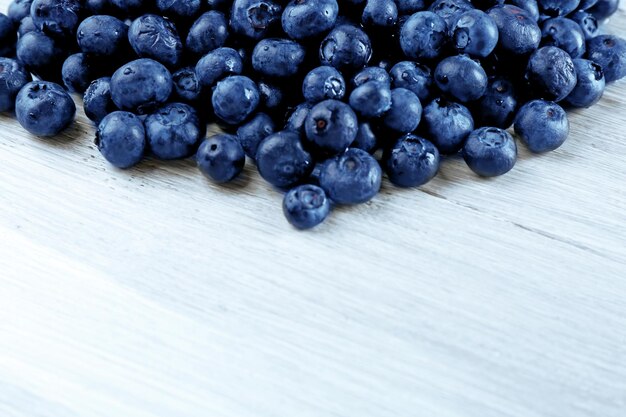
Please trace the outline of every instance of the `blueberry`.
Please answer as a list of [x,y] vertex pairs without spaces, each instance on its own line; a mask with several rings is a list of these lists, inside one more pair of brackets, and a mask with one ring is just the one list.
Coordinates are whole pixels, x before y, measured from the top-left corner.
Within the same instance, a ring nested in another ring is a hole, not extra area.
[[470,112],[466,107],[460,104],[448,101],[442,98],[437,98],[430,103],[424,108],[422,116],[421,129],[426,137],[434,143],[442,154],[453,154],[459,151],[462,147],[466,139],[474,129],[474,121]]
[[539,7],[536,0],[511,0],[507,2],[524,10],[528,13],[529,17],[531,17],[534,21],[538,22],[540,17]]
[[285,94],[283,90],[280,86],[264,81],[258,81],[258,87],[261,101],[260,105],[267,111],[276,111],[283,106],[285,99]]
[[191,156],[196,150],[201,139],[204,134],[204,129],[201,125],[199,118],[195,109],[186,104],[180,103],[170,103],[157,110],[146,118],[144,122],[146,131],[146,135],[152,153],[159,159],[166,160],[182,159]]
[[14,22],[8,17],[0,12],[0,57],[4,57],[13,56],[15,50],[15,46],[17,39],[17,34],[15,29]]
[[13,21],[14,25],[19,24],[25,17],[30,17],[30,13],[31,5],[33,0],[14,0],[9,4],[8,9],[7,16]]
[[187,103],[197,103],[202,96],[202,88],[198,79],[194,68],[186,67],[177,71],[172,74],[173,86],[173,92],[176,98],[181,101]]
[[199,14],[203,7],[203,1],[199,0],[156,0],[156,7],[162,14],[173,19],[184,20],[193,18]]
[[585,36],[579,24],[572,20],[564,17],[558,17],[546,20],[543,24],[542,32],[543,36],[543,45],[554,46],[558,47],[566,51],[573,58],[581,57],[585,53],[586,47],[586,43]]
[[41,78],[50,80],[61,81],[61,66],[66,54],[60,43],[43,33],[35,31],[24,34],[17,42],[17,55],[18,61],[26,67],[31,72]]
[[89,85],[85,92],[83,99],[84,112],[88,118],[98,124],[107,115],[117,110],[117,108],[113,102],[111,95],[110,85],[111,79],[110,77],[104,77],[95,80]]
[[384,116],[383,122],[386,127],[396,132],[403,133],[409,133],[414,131],[418,126],[421,120],[422,114],[422,106],[418,97],[412,91],[402,88],[396,88],[391,91],[392,104],[390,109]]
[[243,63],[241,57],[237,51],[231,48],[222,47],[210,52],[199,60],[196,65],[195,70],[199,81],[202,86],[209,87],[213,86],[216,82],[228,75],[237,75],[242,73],[243,69]]
[[81,20],[82,5],[80,0],[34,0],[31,5],[31,16],[35,25],[39,30],[52,36],[61,37],[71,37],[76,33],[76,29]]
[[542,12],[547,15],[553,17],[561,16],[565,16],[572,12],[576,10],[581,0],[538,0],[538,4]]
[[517,157],[517,148],[514,140],[510,134],[506,131],[495,127],[485,127],[474,131],[469,136],[463,148],[463,156],[470,169],[480,176],[485,177],[493,177],[502,175],[508,172],[514,167]]
[[224,13],[212,10],[201,15],[193,24],[189,30],[186,40],[185,45],[188,51],[199,56],[204,55],[216,49],[224,46],[229,36],[228,29],[228,24]]
[[467,0],[435,0],[431,5],[428,10],[435,13],[446,21],[447,24],[451,24],[456,17],[457,16],[462,13],[470,10],[475,7]]
[[83,93],[92,81],[100,75],[100,69],[98,64],[82,53],[78,53],[69,56],[65,61],[62,67],[62,75],[63,83],[70,92]]
[[390,181],[394,184],[401,187],[417,187],[425,184],[435,177],[439,169],[440,161],[440,155],[438,150],[432,143],[425,139],[411,134],[407,134],[398,140],[392,148],[388,150],[385,156],[385,168]]
[[372,128],[371,124],[367,122],[364,122],[359,124],[357,135],[354,142],[352,143],[351,147],[361,149],[371,154],[378,148],[378,142],[377,137]]
[[126,24],[115,17],[106,15],[96,15],[87,18],[78,26],[77,35],[78,44],[82,52],[90,55],[115,58],[118,54],[125,54],[129,47],[128,38],[128,28]]
[[287,77],[295,75],[299,70],[304,60],[306,51],[300,44],[292,40],[271,38],[261,40],[255,47],[252,54],[252,65],[256,71],[266,76],[273,77]]
[[571,106],[581,108],[586,107],[590,107],[598,102],[601,98],[604,92],[605,86],[605,78],[601,67],[592,61],[581,59],[577,59],[573,60],[577,75],[577,83],[575,88],[566,98],[564,102]]
[[356,115],[349,105],[336,100],[326,100],[314,106],[308,113],[304,126],[307,140],[317,149],[327,154],[336,154],[345,150],[353,143],[356,137],[358,128],[358,121]]
[[452,44],[455,49],[460,53],[482,58],[487,57],[495,48],[498,42],[499,36],[498,27],[492,17],[480,10],[471,10],[460,14],[456,17],[450,31]]
[[498,44],[501,49],[507,52],[517,55],[523,55],[528,54],[537,49],[541,41],[542,36],[541,31],[535,19],[525,10],[512,5],[497,6],[489,10],[488,13],[495,21],[499,31],[499,40]]
[[200,170],[205,176],[218,183],[224,183],[229,182],[236,178],[243,170],[245,163],[245,156],[243,148],[235,136],[221,133],[210,137],[201,143],[196,156],[197,164]]
[[302,230],[310,229],[322,223],[328,216],[330,212],[330,203],[323,189],[314,185],[306,184],[294,188],[287,192],[283,201],[283,212],[287,220],[295,227]]
[[304,127],[309,113],[313,106],[313,104],[309,103],[301,103],[300,105],[296,106],[291,113],[287,121],[285,126],[285,130],[293,131],[295,132],[304,134]]
[[18,29],[18,37],[22,37],[23,36],[27,33],[37,31],[36,27],[35,27],[31,17],[27,15],[20,23]]
[[111,80],[111,95],[113,101],[119,109],[133,112],[139,114],[144,114],[149,113],[169,100],[173,87],[171,75],[167,68],[160,63],[151,59],[143,58],[125,64],[114,73]]
[[400,45],[402,50],[407,57],[415,59],[433,59],[440,56],[447,40],[447,25],[444,19],[435,13],[423,11],[425,12],[418,12],[409,17],[401,28],[400,37]]
[[565,112],[557,103],[540,100],[535,100],[524,105],[519,111],[515,120],[515,131],[527,146],[531,152],[538,153],[555,150],[565,142],[569,133],[569,122]]
[[129,168],[140,162],[144,155],[146,148],[146,138],[144,126],[140,118],[129,112],[120,111],[116,111],[106,116],[100,123],[96,132],[96,138],[95,142],[99,150],[106,160],[114,166],[123,169]]
[[398,9],[394,0],[367,0],[362,17],[362,23],[366,25],[382,27],[391,27],[396,24],[398,17]]
[[339,8],[337,0],[291,0],[286,6],[282,16],[282,27],[286,34],[293,39],[299,40],[313,38],[322,34],[332,29],[335,24],[338,14]]
[[334,28],[326,37],[322,42],[320,46],[320,60],[323,65],[330,65],[338,69],[357,70],[366,66],[372,57],[372,50],[371,41],[367,34],[362,30],[352,25],[343,24]]
[[264,139],[275,132],[275,125],[271,117],[264,113],[258,113],[248,122],[237,129],[237,137],[246,155],[255,160],[258,147]]
[[576,72],[571,57],[564,51],[558,47],[547,46],[539,49],[532,54],[529,60],[526,73],[526,77],[539,96],[547,100],[560,101],[569,95],[576,85]]
[[579,6],[578,5],[578,10],[586,10],[592,7],[599,2],[597,1],[599,0],[581,0]]
[[596,4],[592,7],[588,9],[590,13],[594,15],[598,21],[602,21],[613,15],[618,9],[620,0],[598,0]]
[[303,147],[298,133],[291,131],[283,131],[272,134],[262,141],[257,150],[256,161],[259,172],[262,177],[271,184],[280,188],[287,188],[293,186],[308,177],[313,167],[313,160],[311,156]]
[[0,112],[5,112],[12,111],[15,106],[15,100],[20,90],[27,84],[32,81],[30,73],[19,63],[16,60],[8,58],[0,57]]
[[236,125],[241,123],[245,120],[255,111],[259,104],[260,98],[258,89],[255,83],[250,78],[243,76],[230,76],[219,82],[213,92],[212,101],[213,108],[216,116],[227,124]]
[[598,35],[599,29],[599,24],[596,18],[591,14],[581,10],[569,16],[571,19],[577,23],[580,27],[587,41]]
[[399,62],[391,68],[390,73],[393,88],[404,88],[414,92],[422,102],[423,101],[427,100],[431,95],[433,80],[432,74],[430,68],[424,65],[414,62],[406,61]]
[[476,126],[480,127],[487,126],[496,127],[506,129],[512,125],[517,109],[517,96],[513,82],[507,78],[501,77],[494,77],[490,79],[486,94],[475,104],[474,118]]
[[349,100],[350,105],[361,117],[368,118],[372,118],[381,116],[391,108],[392,102],[392,98],[391,91],[388,84],[385,84],[378,81],[370,81],[354,89],[350,95]]
[[366,67],[353,76],[351,83],[353,88],[356,88],[370,81],[377,81],[385,84],[389,86],[391,82],[390,77],[386,70],[382,68],[378,67]]
[[258,40],[264,38],[272,27],[281,19],[282,7],[278,4],[272,1],[266,0],[234,0],[232,3],[230,22],[231,29],[239,35]]
[[160,16],[148,14],[135,19],[131,25],[128,32],[128,36],[130,44],[135,52],[141,57],[153,59],[171,68],[177,67],[182,59],[183,45],[176,28],[174,24]]
[[76,109],[74,102],[68,93],[59,85],[51,82],[41,81],[34,81],[25,85],[18,94],[16,100],[15,109],[17,119],[21,126],[33,135],[42,136],[55,136],[71,124],[74,118]]
[[439,63],[435,69],[434,78],[440,90],[451,95],[458,100],[462,102],[474,101],[482,97],[486,92],[488,81],[487,75],[480,63],[472,59],[465,55],[459,55],[446,58]]
[[331,200],[338,204],[361,204],[369,201],[378,194],[381,187],[382,177],[382,169],[376,160],[368,153],[360,149],[351,148],[327,161],[322,165],[319,180],[320,185]]
[[396,2],[400,15],[409,15],[414,13],[425,9],[427,1],[423,0],[397,0]]
[[612,82],[626,77],[626,40],[612,35],[600,35],[590,40],[587,45],[587,59],[591,60],[598,64],[602,67],[607,82]]
[[85,0],[85,8],[86,14],[93,15],[101,15],[108,14],[113,12],[113,8],[108,0]]
[[316,103],[328,99],[342,99],[346,91],[346,86],[345,81],[341,73],[333,67],[327,66],[322,66],[314,69],[309,72],[304,79],[302,87],[304,99],[312,103]]

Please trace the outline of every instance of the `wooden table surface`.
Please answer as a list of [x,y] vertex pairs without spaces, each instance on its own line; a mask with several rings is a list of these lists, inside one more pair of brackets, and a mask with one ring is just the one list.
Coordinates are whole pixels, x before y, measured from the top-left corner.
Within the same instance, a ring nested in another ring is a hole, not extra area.
[[[149,161],[125,173],[104,163],[93,143],[93,129],[80,110],[77,124],[57,139],[37,139],[26,134],[13,119],[0,115],[0,416],[5,417],[327,417],[467,417],[624,417],[626,411],[626,83],[612,84],[599,106],[571,115],[572,136],[561,149],[546,156],[531,156],[522,146],[520,161],[510,174],[494,180],[478,180],[459,159],[446,160],[438,178],[421,190],[398,190],[385,183],[382,194],[367,206],[335,210],[328,222],[313,232],[297,233],[282,219],[280,194],[267,187],[252,167],[237,184],[221,188],[206,181],[190,162],[160,163]],[[624,5],[608,30],[626,35],[626,9]],[[5,10],[9,0],[0,0],[0,9]]]

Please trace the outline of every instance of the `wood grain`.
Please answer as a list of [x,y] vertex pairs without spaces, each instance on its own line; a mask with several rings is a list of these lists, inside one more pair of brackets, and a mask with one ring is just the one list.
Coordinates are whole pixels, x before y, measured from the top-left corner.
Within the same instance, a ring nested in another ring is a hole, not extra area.
[[[189,161],[170,163],[145,162],[132,171],[117,171],[104,162],[92,143],[93,128],[81,113],[75,126],[55,140],[29,137],[12,118],[0,115],[0,417],[173,417],[368,416],[507,417],[623,417],[626,410],[626,83],[612,84],[599,106],[572,115],[572,138],[557,152],[537,157],[522,149],[520,162],[508,176],[492,180],[477,179],[458,158],[445,161],[440,177],[421,190],[398,190],[385,183],[382,195],[363,207],[337,209],[327,223],[311,233],[298,233],[287,225],[280,210],[281,195],[264,184],[251,166],[239,183],[224,188],[207,183]],[[607,30],[626,35],[626,10],[624,6]],[[0,0],[0,10],[10,2]]]

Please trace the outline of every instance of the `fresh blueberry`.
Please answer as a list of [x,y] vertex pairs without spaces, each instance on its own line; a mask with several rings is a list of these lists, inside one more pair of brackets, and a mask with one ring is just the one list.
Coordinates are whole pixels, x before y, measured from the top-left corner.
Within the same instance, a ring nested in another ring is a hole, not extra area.
[[162,14],[172,19],[185,20],[191,19],[199,14],[203,7],[203,1],[199,0],[156,0],[156,7]]
[[417,187],[425,184],[435,177],[439,169],[440,161],[440,155],[438,150],[432,143],[425,139],[411,134],[407,134],[398,140],[392,148],[388,150],[384,158],[386,171],[390,181],[394,184],[401,187]]
[[368,153],[360,149],[350,148],[344,152],[325,162],[321,167],[319,178],[319,183],[330,199],[336,203],[346,205],[367,203],[380,191],[382,179],[382,169],[376,160]]
[[257,72],[266,76],[273,77],[287,77],[295,75],[299,70],[304,60],[306,51],[300,44],[292,40],[271,38],[261,40],[255,47],[252,54],[252,65]]
[[470,169],[480,176],[485,177],[493,177],[502,175],[510,171],[515,165],[517,158],[517,147],[513,138],[507,131],[493,127],[483,127],[471,133],[468,138],[463,148],[463,156]]
[[61,81],[61,66],[64,59],[67,55],[61,44],[42,32],[35,31],[24,34],[17,42],[17,55],[18,61],[26,67],[31,72],[40,78],[50,80]]
[[76,109],[75,105],[71,97],[60,85],[50,82],[42,81],[34,81],[25,85],[17,95],[15,107],[16,115],[18,121],[22,127],[32,134],[39,136],[55,136],[71,124],[74,118]]
[[591,14],[582,10],[580,10],[575,13],[569,16],[569,17],[579,25],[587,41],[598,35],[599,29],[599,25],[597,19]]
[[576,72],[571,58],[568,53],[557,47],[547,46],[539,49],[532,54],[529,60],[526,73],[526,77],[539,96],[547,100],[560,101],[569,95],[576,85]]
[[573,20],[563,17],[547,19],[543,24],[542,30],[543,38],[542,45],[555,46],[567,51],[573,59],[584,55],[586,48],[586,43],[585,36],[579,24]]
[[11,19],[4,14],[0,13],[0,57],[5,57],[12,56],[15,52],[15,46],[17,39],[17,34],[14,23]]
[[517,97],[514,84],[508,78],[500,77],[495,77],[490,79],[486,94],[474,105],[474,119],[477,127],[491,126],[506,129],[512,125],[517,109]]
[[245,156],[243,148],[235,136],[222,133],[210,137],[201,144],[196,155],[197,164],[201,172],[207,177],[217,183],[224,183],[229,182],[236,178],[243,170],[245,163]]
[[422,102],[430,97],[433,86],[433,78],[430,68],[424,65],[414,62],[406,61],[399,62],[391,68],[390,73],[393,88],[404,88],[414,92]]
[[368,118],[372,118],[381,116],[391,108],[392,102],[392,97],[389,85],[378,81],[369,81],[354,89],[350,95],[349,100],[350,105],[361,117]]
[[484,58],[491,54],[498,42],[499,36],[498,27],[492,17],[480,10],[475,9],[459,14],[455,19],[450,32],[451,39],[453,47],[460,53],[468,54],[474,57]]
[[345,150],[353,143],[356,137],[358,129],[358,122],[357,117],[351,107],[344,103],[337,100],[325,100],[312,108],[308,114],[304,125],[307,139],[315,148],[327,154],[336,154]]
[[201,15],[193,24],[189,30],[186,40],[185,45],[188,51],[196,55],[201,56],[206,54],[216,49],[224,46],[229,35],[228,30],[228,23],[224,13],[212,10]]
[[397,0],[396,2],[398,10],[401,15],[409,15],[422,10],[426,8],[427,1],[423,0]]
[[282,87],[262,80],[258,82],[258,87],[261,101],[260,105],[266,110],[272,112],[276,111],[282,107],[284,103],[285,98],[285,94]]
[[439,63],[435,69],[434,78],[440,90],[451,95],[453,97],[462,102],[467,102],[476,100],[480,98],[485,94],[488,83],[488,78],[486,73],[479,62],[475,61],[465,55],[459,55],[446,58]]
[[470,1],[466,0],[435,0],[431,5],[428,10],[435,13],[439,16],[443,18],[447,24],[452,24],[453,20],[460,14],[464,12],[468,11],[474,8]]
[[135,52],[141,57],[153,59],[171,68],[177,67],[182,59],[183,47],[181,40],[174,24],[160,16],[148,14],[135,19],[131,25],[128,32],[128,36],[130,44]]
[[237,137],[246,155],[255,160],[258,147],[264,139],[275,132],[275,125],[271,117],[264,113],[259,113],[248,122],[237,129]]
[[331,208],[330,203],[323,189],[315,185],[306,184],[294,188],[287,192],[283,201],[283,212],[288,222],[298,229],[303,230],[310,229],[322,223],[328,217]]
[[357,135],[355,140],[350,147],[361,149],[371,154],[378,148],[378,141],[376,135],[372,129],[371,124],[367,122],[359,123]]
[[418,126],[421,120],[422,114],[422,106],[418,97],[412,91],[402,88],[396,88],[391,91],[392,104],[390,110],[384,115],[383,122],[387,128],[400,133],[409,133],[414,131]]
[[119,109],[133,112],[139,114],[144,114],[149,113],[163,104],[169,99],[173,88],[172,78],[170,73],[165,66],[154,60],[146,58],[142,58],[125,64],[114,73],[111,80],[111,95],[113,101]]
[[314,104],[308,103],[302,103],[294,108],[287,121],[285,126],[285,130],[287,130],[303,134],[305,133],[304,128],[308,115]]
[[9,4],[8,9],[7,16],[13,21],[14,25],[18,24],[25,18],[30,16],[31,5],[33,0],[14,0]]
[[17,33],[19,38],[23,36],[27,33],[37,31],[36,27],[35,27],[31,17],[27,16],[20,22]]
[[577,84],[573,91],[568,95],[564,101],[568,105],[581,108],[590,107],[598,102],[604,93],[606,81],[602,69],[599,65],[592,61],[581,59],[577,59],[573,60],[577,75]]
[[80,93],[82,94],[93,80],[97,78],[100,74],[101,69],[96,61],[95,62],[83,53],[78,53],[69,56],[65,61],[62,67],[62,75],[63,83],[70,92]]
[[542,33],[535,19],[525,10],[516,6],[508,5],[496,6],[489,10],[488,13],[495,21],[499,31],[499,40],[498,44],[501,49],[505,51],[517,55],[525,55],[530,53],[537,49],[541,41]]
[[178,100],[188,103],[197,103],[200,99],[202,95],[202,88],[198,79],[194,68],[186,67],[177,71],[172,74],[173,86],[173,93]]
[[144,125],[140,118],[129,112],[120,111],[116,111],[106,116],[100,123],[96,132],[96,138],[95,143],[101,153],[107,161],[117,168],[124,169],[130,168],[140,162],[145,153],[147,144]]
[[249,38],[259,40],[265,37],[273,26],[280,21],[282,11],[282,7],[275,2],[268,0],[234,0],[232,4],[230,22],[231,29],[237,34]]
[[100,123],[105,116],[117,110],[117,108],[112,100],[110,87],[111,77],[104,77],[93,81],[88,87],[85,92],[83,99],[84,112],[88,118],[96,123]]
[[370,26],[387,27],[391,27],[396,24],[398,17],[398,9],[394,0],[367,0],[362,16],[362,24]]
[[626,77],[626,40],[612,35],[600,35],[590,40],[587,45],[587,59],[591,60],[598,64],[602,67],[607,82],[612,82]]
[[302,88],[304,99],[312,103],[316,103],[328,99],[342,99],[346,91],[346,86],[345,81],[341,73],[333,67],[329,66],[320,66],[310,71],[304,79]]
[[402,50],[407,57],[414,59],[433,59],[440,56],[447,40],[447,25],[444,19],[438,15],[432,12],[422,11],[424,12],[418,12],[410,16],[401,27],[400,36],[400,45]]
[[427,105],[423,111],[421,125],[421,130],[427,139],[434,143],[442,154],[453,154],[458,152],[462,147],[467,137],[474,129],[474,121],[470,112],[466,107],[460,104],[448,101],[442,98],[437,98]]
[[303,147],[298,133],[291,131],[281,131],[273,134],[264,139],[259,146],[257,150],[256,161],[259,172],[262,177],[271,184],[280,188],[286,188],[291,187],[308,177],[313,167],[313,160],[311,156]]
[[550,151],[557,149],[564,143],[568,136],[569,132],[569,122],[565,112],[557,103],[540,100],[534,100],[522,106],[517,115],[515,121],[515,131],[527,146],[531,152],[538,153]]
[[16,60],[8,58],[0,57],[0,112],[5,112],[12,111],[15,106],[15,100],[20,90],[27,84],[32,81],[30,73],[19,63]]
[[191,156],[196,150],[201,139],[204,134],[204,129],[201,125],[200,121],[195,109],[186,104],[180,103],[170,103],[157,110],[146,118],[144,122],[146,130],[146,135],[152,153],[159,159],[166,160],[182,159]]
[[105,15],[96,15],[87,18],[78,26],[77,35],[78,44],[82,52],[86,54],[102,57],[116,58],[116,55],[125,54],[128,49],[128,28],[126,24],[116,17]]
[[592,7],[588,9],[589,13],[594,15],[598,21],[603,21],[611,16],[617,11],[619,6],[620,0],[598,0],[596,4]]
[[371,41],[367,34],[359,28],[352,25],[344,24],[334,28],[326,37],[322,42],[320,46],[320,60],[323,65],[329,65],[339,69],[356,70],[360,69],[366,66],[372,57],[372,50]]
[[317,37],[332,29],[335,24],[338,14],[339,8],[337,0],[291,0],[286,6],[282,16],[282,27],[286,34],[293,39],[299,40]]
[[199,60],[196,65],[195,70],[200,84],[205,87],[211,87],[219,80],[229,75],[237,75],[242,73],[243,69],[243,63],[241,57],[237,51],[231,48],[222,47],[210,52]]
[[77,27],[81,20],[82,8],[82,2],[79,0],[34,0],[31,5],[31,16],[36,27],[41,31],[56,37],[70,37],[75,35]]
[[230,76],[217,83],[217,85],[213,92],[212,103],[215,114],[219,119],[228,124],[233,125],[238,125],[248,118],[258,107],[260,100],[259,92],[257,86],[250,78],[243,76]]
[[351,83],[352,87],[356,88],[370,81],[377,81],[385,84],[389,87],[391,82],[389,75],[385,69],[378,67],[366,67],[360,71],[352,78]]
[[579,5],[580,0],[538,0],[538,4],[541,10],[545,15],[553,17],[565,16],[576,10]]

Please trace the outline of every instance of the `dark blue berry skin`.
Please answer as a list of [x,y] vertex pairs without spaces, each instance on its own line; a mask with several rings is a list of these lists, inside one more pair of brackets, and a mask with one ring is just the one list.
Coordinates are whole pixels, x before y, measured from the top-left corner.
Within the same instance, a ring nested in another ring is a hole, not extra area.
[[387,27],[391,27],[396,24],[398,17],[398,9],[394,0],[367,0],[362,17],[362,23],[367,26]]
[[201,143],[196,156],[196,162],[201,172],[208,178],[217,183],[227,183],[238,177],[243,170],[245,163],[245,154],[241,145],[235,136],[222,133],[210,137]]
[[511,0],[507,2],[522,9],[526,11],[531,18],[535,21],[539,21],[540,15],[539,7],[536,0]]
[[96,133],[96,138],[95,142],[100,152],[109,163],[118,168],[123,169],[127,169],[139,163],[145,154],[147,145],[144,125],[141,119],[130,112],[116,111],[106,116],[99,124]]
[[202,56],[216,49],[224,46],[229,36],[227,19],[223,13],[212,10],[201,15],[193,24],[189,30],[185,44],[187,50],[192,53],[198,56]]
[[598,21],[602,21],[608,18],[614,14],[618,9],[620,0],[598,0],[598,2],[592,7],[587,10],[596,17]]
[[309,103],[303,103],[295,107],[295,108],[290,115],[287,121],[285,126],[285,130],[296,132],[300,134],[305,134],[304,127],[309,113],[313,106],[313,104]]
[[397,0],[396,2],[398,10],[401,15],[409,15],[422,10],[426,8],[426,0]]
[[465,55],[459,55],[446,58],[439,63],[435,69],[434,78],[440,90],[465,103],[479,99],[485,94],[488,83],[488,78],[486,73],[479,62],[475,61]]
[[288,188],[297,184],[309,176],[313,167],[313,160],[311,156],[303,147],[298,133],[291,131],[281,131],[273,134],[264,139],[259,146],[257,150],[256,161],[259,172],[262,177],[271,184],[279,188]]
[[491,54],[497,45],[499,37],[498,27],[493,19],[483,11],[475,9],[459,14],[455,19],[450,31],[450,36],[452,45],[459,53],[468,54],[473,57],[483,58]]
[[433,87],[433,77],[430,68],[424,65],[410,61],[400,61],[390,69],[390,75],[393,88],[405,88],[415,93],[421,101],[425,101],[430,98]]
[[347,24],[343,24],[334,28],[326,37],[322,42],[320,46],[320,62],[324,65],[329,65],[342,70],[358,70],[366,66],[372,57],[372,51],[371,40],[365,32],[355,26]]
[[95,80],[87,87],[83,99],[84,112],[88,118],[98,124],[107,115],[117,110],[117,108],[112,100],[110,87],[111,77],[104,77]]
[[149,10],[154,3],[146,0],[108,0],[116,16],[125,17],[134,17],[141,14],[142,11]]
[[566,98],[564,102],[572,107],[585,108],[591,107],[599,101],[604,93],[606,81],[601,66],[592,61],[581,59],[576,59],[573,61],[577,75],[577,83],[575,88]]
[[113,8],[108,0],[85,0],[85,10],[87,15],[101,15],[108,14],[113,12]]
[[264,139],[275,132],[275,125],[271,117],[264,113],[258,113],[248,122],[240,126],[237,130],[237,137],[246,155],[252,159],[255,159],[258,147]]
[[43,79],[61,81],[61,65],[64,59],[67,55],[61,44],[44,33],[35,31],[27,33],[18,40],[17,47],[17,55],[18,61],[24,65],[29,71]]
[[431,5],[428,10],[435,13],[444,19],[448,25],[451,25],[453,21],[459,14],[470,10],[475,7],[467,0],[435,0]]
[[280,21],[282,11],[282,7],[278,3],[268,0],[235,0],[232,4],[230,22],[230,26],[233,32],[237,34],[251,39],[260,40],[266,36],[271,28]]
[[423,59],[434,59],[440,56],[447,41],[447,25],[444,19],[438,15],[432,12],[422,11],[424,12],[418,12],[410,16],[401,27],[400,36],[400,45],[402,50],[407,57],[418,60]]
[[37,30],[30,16],[26,16],[20,23],[18,29],[18,37],[21,37],[27,33],[32,32]]
[[346,92],[346,83],[341,73],[333,67],[329,66],[322,66],[314,69],[309,72],[304,79],[302,87],[303,95],[308,102],[315,103],[328,99],[335,99],[339,100],[343,98]]
[[298,43],[292,40],[271,38],[261,40],[255,47],[252,54],[252,66],[259,73],[269,77],[287,77],[295,75],[304,61],[306,50]]
[[0,112],[8,112],[13,110],[15,106],[15,101],[18,93],[25,85],[32,81],[32,77],[24,67],[14,59],[8,58],[0,57]]
[[598,3],[598,0],[581,0],[579,6],[578,5],[578,10],[586,10],[592,7],[597,3]]
[[22,127],[33,135],[42,136],[54,136],[70,125],[74,118],[76,107],[70,95],[59,85],[51,82],[41,81],[34,81],[25,85],[17,95],[15,107],[16,116],[18,121]]
[[82,53],[78,53],[69,56],[65,61],[62,67],[62,76],[63,82],[68,91],[74,93],[83,93],[89,85],[98,75],[97,71],[88,58]]
[[569,53],[572,59],[583,56],[586,50],[586,43],[585,36],[579,24],[572,20],[564,17],[558,17],[546,20],[543,24],[542,33],[543,37],[542,44],[548,46],[555,46],[560,48]]
[[25,17],[30,17],[30,13],[31,5],[33,0],[13,0],[9,5],[7,15],[13,22],[15,26],[20,23]]
[[111,95],[113,101],[119,109],[139,114],[146,114],[151,112],[166,102],[169,98],[173,89],[172,77],[167,68],[160,63],[154,60],[146,58],[142,58],[128,63],[119,68],[113,75],[111,81]]
[[261,99],[260,106],[268,112],[272,112],[276,111],[282,107],[284,103],[285,97],[285,93],[281,87],[264,81],[258,81],[258,87]]
[[291,0],[286,6],[282,16],[282,25],[283,29],[288,36],[293,39],[300,40],[314,38],[327,32],[333,28],[337,19],[339,8],[337,0]]
[[202,96],[202,87],[198,79],[194,68],[186,67],[177,71],[172,74],[173,86],[173,92],[176,99],[189,104],[194,104],[198,102]]
[[521,107],[515,119],[515,131],[526,145],[531,152],[538,153],[546,152],[554,150],[558,148],[564,143],[568,136],[569,132],[569,122],[565,112],[557,103],[540,100],[536,100],[528,103]]
[[391,91],[388,84],[382,83],[378,81],[370,81],[354,89],[350,95],[349,100],[350,105],[362,118],[373,118],[381,116],[391,108],[392,102],[392,98]]
[[384,115],[383,122],[387,128],[399,133],[409,133],[414,131],[418,126],[421,120],[422,114],[422,106],[418,97],[412,91],[401,88],[396,88],[391,91],[392,103],[390,110]]
[[298,229],[303,230],[310,229],[322,223],[328,217],[331,207],[330,202],[323,189],[315,185],[306,184],[294,188],[288,191],[285,196],[283,202],[283,213],[291,225]]
[[541,98],[552,101],[560,101],[569,95],[576,85],[576,72],[571,57],[564,51],[558,47],[547,46],[539,49],[532,54],[529,60],[526,73],[526,78],[530,83],[536,94]]
[[128,26],[122,21],[116,17],[105,15],[95,15],[87,18],[78,26],[77,35],[77,41],[80,48],[83,53],[95,56],[116,58],[116,55],[125,54],[128,50],[129,45],[128,40]]
[[307,139],[312,146],[323,153],[333,155],[345,151],[354,141],[356,137],[358,129],[358,120],[356,115],[350,106],[338,100],[326,100],[317,104],[309,111],[304,126]]
[[174,24],[160,16],[148,14],[135,19],[131,25],[128,32],[128,36],[130,44],[135,52],[141,57],[153,59],[171,68],[176,68],[179,64],[182,58],[183,50],[183,45]]
[[357,134],[354,142],[352,143],[351,147],[361,149],[371,154],[378,148],[378,142],[377,137],[373,130],[369,122],[359,123]]
[[199,60],[196,65],[195,70],[200,84],[205,87],[211,87],[219,80],[229,75],[237,75],[243,73],[243,62],[238,52],[231,48],[222,47],[210,52]]
[[568,17],[579,25],[587,41],[591,39],[599,34],[599,24],[596,18],[591,14],[583,10],[579,10]]
[[323,164],[319,176],[319,182],[329,198],[337,204],[348,205],[366,203],[376,196],[380,190],[382,181],[382,169],[376,160],[368,153],[360,149],[350,148],[344,152],[330,159]]
[[260,101],[260,97],[258,89],[255,83],[250,78],[243,76],[230,76],[217,83],[212,96],[212,103],[214,112],[217,118],[230,125],[236,125],[240,124],[248,118],[257,108]]
[[55,37],[71,37],[75,35],[77,27],[81,20],[82,8],[81,0],[34,0],[31,5],[31,16],[36,27],[41,31]]
[[602,67],[607,82],[610,83],[626,77],[626,40],[612,35],[600,35],[590,40],[587,45],[587,59],[594,61]]
[[474,129],[474,120],[469,110],[464,106],[460,104],[448,101],[442,98],[437,98],[427,105],[423,111],[421,124],[420,128],[427,139],[434,143],[442,154],[455,154],[461,149],[466,139]]
[[480,176],[485,177],[493,177],[502,175],[510,171],[515,165],[517,158],[517,147],[513,138],[507,131],[493,127],[485,127],[474,131],[469,136],[463,148],[463,156],[470,169]]
[[542,13],[548,16],[555,17],[561,16],[565,16],[576,10],[579,5],[580,0],[538,0],[538,4]]
[[495,21],[499,31],[499,38],[498,45],[502,50],[515,55],[525,55],[530,53],[537,49],[541,41],[542,33],[535,19],[527,12],[523,9],[512,5],[503,5],[494,7],[487,12]]
[[389,75],[385,69],[378,67],[366,67],[353,76],[351,83],[352,87],[356,88],[370,81],[377,81],[385,84],[389,87],[391,82]]
[[440,155],[438,149],[429,141],[423,138],[410,134],[408,134],[399,139],[392,148],[387,151],[384,158],[386,171],[390,181],[394,184],[400,187],[417,187],[425,184],[434,178],[438,172],[440,163]]
[[183,21],[191,19],[200,14],[203,6],[203,1],[199,0],[156,0],[156,7],[161,13],[161,14],[177,21]]
[[13,21],[8,17],[0,12],[0,57],[6,57],[13,56],[15,52],[15,46],[17,39],[17,33],[15,29],[15,25]]
[[474,111],[473,114],[476,127],[483,127],[488,126],[506,129],[512,125],[517,109],[517,97],[514,84],[509,79],[502,77],[495,77],[490,79],[486,94],[473,106]]
[[158,158],[164,160],[169,160],[182,159],[191,156],[196,150],[201,139],[204,134],[204,129],[194,108],[186,104],[180,103],[170,103],[157,110],[146,118],[144,123],[146,131],[146,136],[152,153]]

